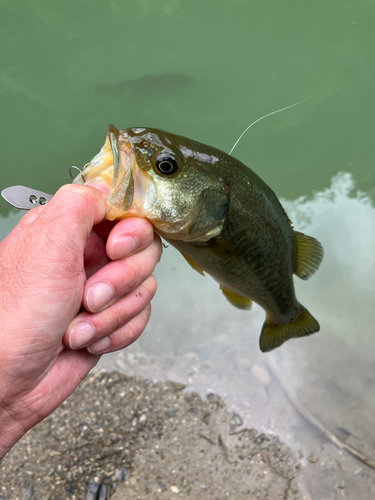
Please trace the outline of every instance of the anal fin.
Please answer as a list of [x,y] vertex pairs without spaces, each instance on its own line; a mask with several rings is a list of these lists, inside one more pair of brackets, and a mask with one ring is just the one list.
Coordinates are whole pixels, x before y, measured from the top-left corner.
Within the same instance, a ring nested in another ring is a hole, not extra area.
[[250,310],[252,307],[252,301],[249,299],[233,292],[225,287],[221,285],[220,284],[220,289],[221,289],[224,295],[230,303],[230,304],[239,309],[246,310]]
[[205,276],[203,269],[191,258],[188,256],[182,253],[181,253],[182,255],[193,269],[203,276]]
[[301,310],[299,314],[292,322],[282,325],[273,323],[266,320],[263,326],[260,338],[260,348],[262,352],[268,352],[282,345],[286,341],[293,338],[296,338],[310,335],[320,330],[319,324],[311,314],[301,305]]

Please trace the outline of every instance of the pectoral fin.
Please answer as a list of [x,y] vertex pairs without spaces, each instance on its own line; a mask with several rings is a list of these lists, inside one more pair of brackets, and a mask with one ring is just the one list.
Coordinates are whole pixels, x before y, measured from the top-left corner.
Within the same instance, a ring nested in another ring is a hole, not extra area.
[[200,274],[204,276],[205,276],[203,269],[192,259],[188,256],[182,253],[181,253],[182,255],[194,270],[195,270]]
[[282,345],[286,341],[292,338],[296,338],[310,335],[320,330],[319,324],[311,314],[302,306],[300,314],[291,322],[283,325],[271,323],[267,318],[263,326],[260,338],[260,348],[262,352],[268,352]]
[[239,309],[246,310],[250,310],[252,307],[252,301],[249,299],[235,293],[225,287],[221,285],[220,284],[220,288],[227,299],[233,306]]
[[316,271],[318,269],[323,258],[324,252],[321,244],[316,239],[299,232],[294,231],[297,247],[297,266],[294,272],[300,279],[306,280],[310,278]]

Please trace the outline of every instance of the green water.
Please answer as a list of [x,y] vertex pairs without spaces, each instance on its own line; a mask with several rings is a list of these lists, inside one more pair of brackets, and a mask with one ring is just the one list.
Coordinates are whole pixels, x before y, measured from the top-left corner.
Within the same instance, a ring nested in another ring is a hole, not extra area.
[[[0,67],[1,187],[20,183],[51,192],[70,180],[68,170],[71,165],[83,166],[98,151],[104,140],[108,122],[120,127],[142,126],[159,127],[229,151],[242,130],[260,116],[303,99],[322,87],[307,103],[258,123],[235,150],[235,155],[262,176],[279,195],[292,198],[327,186],[331,177],[340,170],[352,171],[359,186],[369,192],[375,190],[374,121],[374,2],[353,0],[339,1],[237,1],[167,0],[112,1],[0,0]],[[0,210],[4,215],[9,207],[1,200]]]
[[[242,131],[257,118],[315,94],[303,104],[263,120],[247,133],[233,154],[260,175],[282,199],[297,228],[319,238],[325,249],[325,259],[319,273],[306,283],[296,280],[298,298],[318,317],[322,332],[299,342],[289,343],[277,351],[278,361],[300,398],[332,432],[344,428],[350,433],[349,442],[371,456],[375,447],[373,420],[375,408],[375,343],[373,313],[375,298],[375,152],[374,144],[375,74],[375,0],[295,0],[233,1],[211,0],[109,1],[0,0],[0,110],[1,164],[0,189],[19,183],[51,193],[70,180],[68,170],[71,165],[84,166],[102,147],[109,122],[120,128],[139,126],[159,127],[229,151]],[[270,359],[258,352],[258,337],[264,316],[256,305],[251,313],[234,310],[221,295],[215,283],[192,272],[176,252],[168,248],[156,272],[159,286],[149,327],[138,342],[123,353],[103,358],[109,369],[118,368],[150,378],[174,378],[187,383],[189,390],[216,391],[244,416],[246,424],[277,433],[296,450],[319,457],[316,467],[305,461],[303,481],[308,497],[317,500],[348,498],[374,499],[375,495],[375,473],[362,465],[364,471],[351,457],[341,456],[293,411],[276,382],[264,385],[259,374]],[[20,217],[0,199],[0,240]]]

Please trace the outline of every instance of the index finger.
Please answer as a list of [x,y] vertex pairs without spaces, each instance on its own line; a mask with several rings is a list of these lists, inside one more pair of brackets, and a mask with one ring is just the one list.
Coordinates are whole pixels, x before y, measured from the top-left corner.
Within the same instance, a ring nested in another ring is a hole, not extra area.
[[117,260],[133,254],[148,247],[153,241],[155,236],[152,224],[146,219],[131,217],[119,221],[112,229],[108,237],[106,248],[108,257],[113,260]]

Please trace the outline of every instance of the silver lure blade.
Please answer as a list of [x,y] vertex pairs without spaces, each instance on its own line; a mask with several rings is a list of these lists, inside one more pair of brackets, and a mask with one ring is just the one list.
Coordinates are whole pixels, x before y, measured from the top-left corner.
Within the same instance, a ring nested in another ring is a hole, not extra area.
[[52,199],[53,195],[46,193],[30,188],[23,186],[12,186],[5,189],[1,192],[2,197],[10,204],[16,208],[24,210],[29,210],[38,206],[45,204]]

